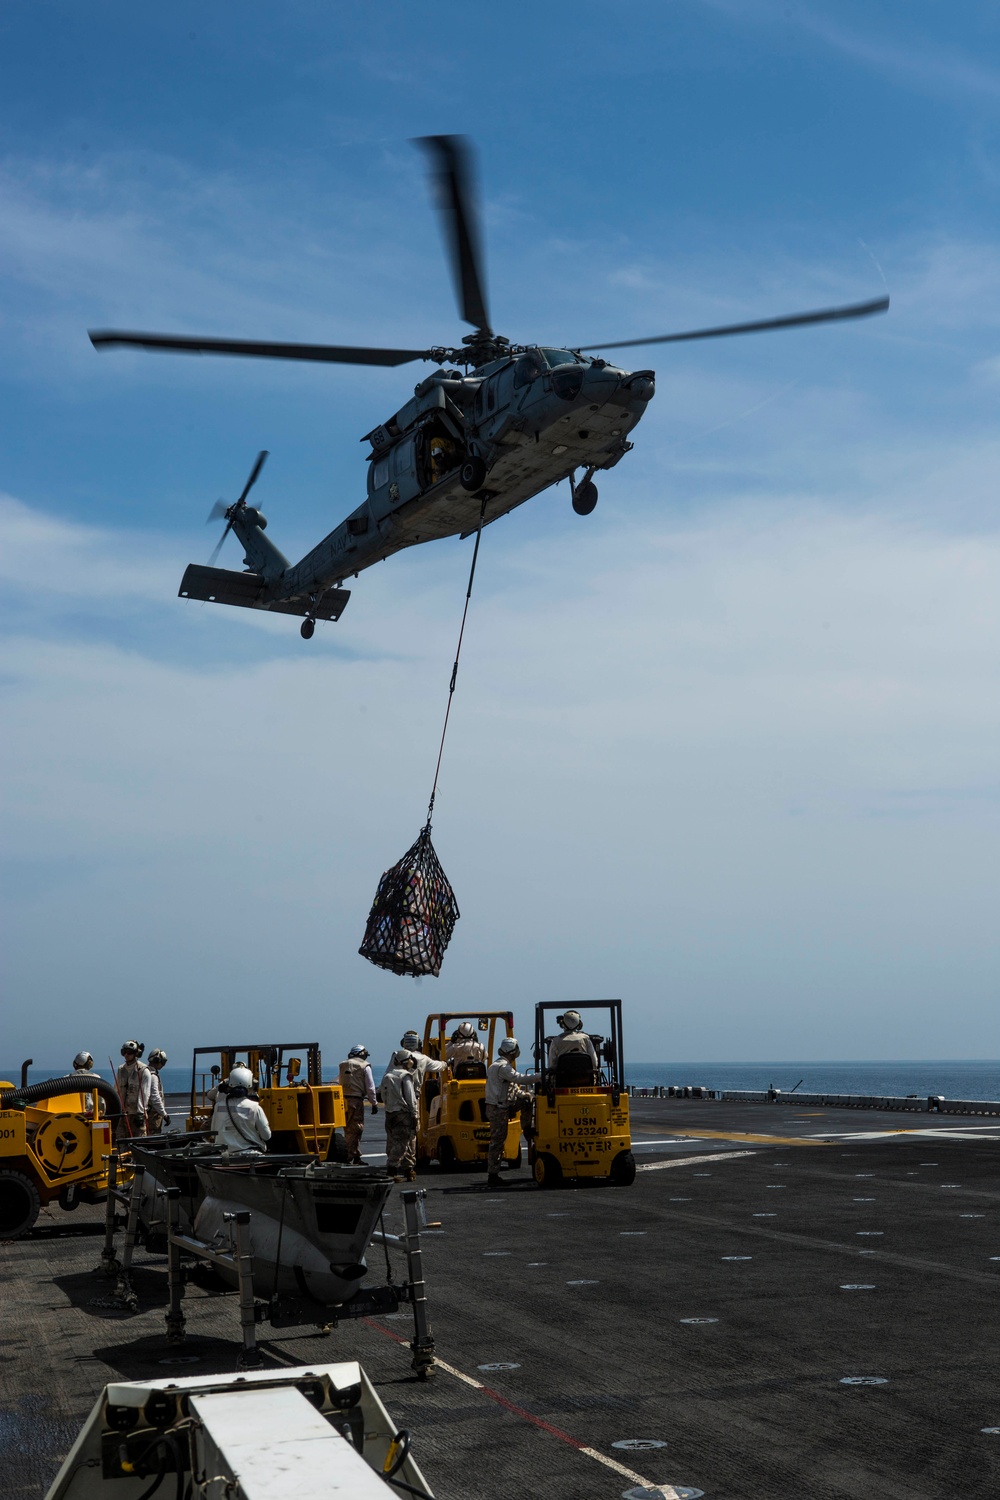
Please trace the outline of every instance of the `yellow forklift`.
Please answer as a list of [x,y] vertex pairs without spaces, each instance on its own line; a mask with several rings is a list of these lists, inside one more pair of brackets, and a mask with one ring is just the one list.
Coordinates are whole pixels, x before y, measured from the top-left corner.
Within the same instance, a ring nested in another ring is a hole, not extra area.
[[25,1063],[20,1086],[0,1080],[0,1240],[21,1238],[32,1229],[41,1208],[57,1201],[64,1210],[74,1210],[81,1202],[100,1203],[107,1197],[108,1179],[107,1161],[112,1148],[112,1131],[121,1111],[117,1091],[96,1073],[76,1073],[29,1085]]
[[[486,1067],[496,1059],[496,1049],[501,1039],[513,1035],[513,1015],[509,1012],[459,1012],[428,1015],[422,1044],[425,1055],[446,1062],[449,1035],[460,1023],[467,1022],[476,1028],[477,1038],[485,1053],[484,1061],[455,1061],[444,1074],[429,1074],[425,1081],[419,1102],[417,1142],[417,1161],[424,1164],[436,1159],[444,1171],[487,1163],[490,1130],[485,1111]],[[504,1157],[510,1167],[521,1166],[521,1121],[515,1117],[508,1130]]]
[[[247,1066],[254,1077],[253,1097],[260,1103],[273,1133],[268,1149],[275,1154],[307,1154],[335,1160],[342,1154],[335,1132],[346,1125],[341,1085],[323,1083],[322,1064],[319,1043],[237,1045],[195,1048],[193,1054],[190,1106],[186,1126],[188,1131],[209,1129],[215,1098],[209,1096],[237,1065]],[[305,1076],[301,1074],[305,1055]]]
[[[529,1149],[529,1160],[536,1183],[547,1189],[569,1181],[602,1181],[623,1187],[634,1183],[636,1169],[631,1147],[628,1095],[625,1089],[620,999],[573,1002],[568,1006],[545,1001],[536,1005],[534,1058],[540,1075],[536,1088],[534,1116],[535,1133]],[[596,1069],[587,1051],[565,1051],[549,1066],[550,1045],[559,1031],[546,1035],[547,1014],[569,1010],[580,1012],[597,1057]],[[587,1030],[587,1019],[592,1012],[607,1013],[608,1036]]]

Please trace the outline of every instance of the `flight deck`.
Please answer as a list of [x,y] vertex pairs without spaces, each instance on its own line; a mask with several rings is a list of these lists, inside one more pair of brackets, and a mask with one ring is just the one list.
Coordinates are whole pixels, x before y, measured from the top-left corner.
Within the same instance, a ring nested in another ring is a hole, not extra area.
[[[358,1358],[393,1417],[412,1433],[414,1454],[437,1500],[537,1495],[550,1500],[610,1500],[649,1493],[729,1500],[769,1497],[854,1500],[860,1495],[923,1500],[1000,1495],[1000,1121],[697,1100],[636,1098],[631,1101],[637,1176],[633,1187],[582,1184],[546,1191],[534,1186],[526,1169],[505,1173],[503,1191],[487,1191],[482,1172],[422,1172],[430,1223],[422,1244],[438,1372],[422,1382],[410,1370],[408,1313],[344,1324],[326,1336],[309,1327],[261,1334],[265,1363],[294,1366]],[[116,1306],[113,1282],[98,1275],[104,1210],[83,1206],[73,1215],[46,1209],[29,1238],[4,1245],[0,1430],[4,1437],[4,1496],[40,1500],[97,1395],[110,1380],[233,1371],[242,1345],[234,1295],[209,1284],[187,1289],[187,1342],[173,1347],[165,1340],[166,1257],[138,1251],[132,1272],[139,1312]],[[382,1118],[368,1121],[363,1148],[378,1161]],[[386,1279],[381,1249],[371,1247],[369,1281]],[[394,1193],[387,1228],[395,1230],[402,1215]]]

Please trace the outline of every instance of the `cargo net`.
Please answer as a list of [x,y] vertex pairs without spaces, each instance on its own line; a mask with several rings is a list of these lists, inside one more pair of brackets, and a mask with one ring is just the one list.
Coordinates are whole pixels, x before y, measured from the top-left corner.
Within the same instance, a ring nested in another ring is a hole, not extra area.
[[432,845],[428,823],[405,855],[381,877],[369,916],[360,954],[374,964],[400,975],[438,977],[445,951],[460,913],[452,890]]

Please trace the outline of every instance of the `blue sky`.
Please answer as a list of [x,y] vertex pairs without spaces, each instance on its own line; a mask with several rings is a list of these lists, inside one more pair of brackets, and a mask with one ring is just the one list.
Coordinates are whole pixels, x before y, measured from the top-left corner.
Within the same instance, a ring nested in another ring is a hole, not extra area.
[[[622,994],[633,1057],[997,1057],[998,627],[1000,19],[989,5],[730,3],[492,5],[175,4],[169,7],[12,1],[0,11],[0,490],[5,758],[6,1051],[55,1063],[84,1045],[101,1054],[137,1029],[172,1052],[247,1032],[311,1031],[329,1054],[361,1038],[378,1053],[433,1007],[512,1005],[526,1035],[535,999]],[[465,579],[467,543],[421,548],[359,578],[344,619],[302,644],[295,624],[176,599],[184,564],[207,559],[217,533],[203,524],[214,500],[237,495],[259,447],[272,453],[257,492],[279,547],[299,555],[364,495],[364,433],[404,402],[421,370],[372,371],[92,351],[88,326],[422,346],[462,335],[420,157],[411,136],[467,132],[479,146],[493,323],[511,338],[589,344],[892,294],[891,313],[872,322],[630,353],[657,368],[657,396],[591,518],[576,518],[561,486],[487,531],[434,830],[463,912],[440,980],[416,984],[376,972],[355,954],[377,877],[408,845],[423,819]]]

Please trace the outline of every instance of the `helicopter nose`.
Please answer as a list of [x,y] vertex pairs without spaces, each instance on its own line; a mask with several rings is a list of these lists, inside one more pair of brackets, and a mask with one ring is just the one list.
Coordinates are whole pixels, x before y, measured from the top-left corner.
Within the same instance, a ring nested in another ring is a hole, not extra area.
[[619,372],[619,380],[615,391],[609,399],[624,406],[644,405],[655,395],[655,374],[651,369],[637,372]]
[[628,393],[629,399],[647,402],[655,395],[655,376],[653,371],[641,371],[630,376],[623,382],[624,388]]

